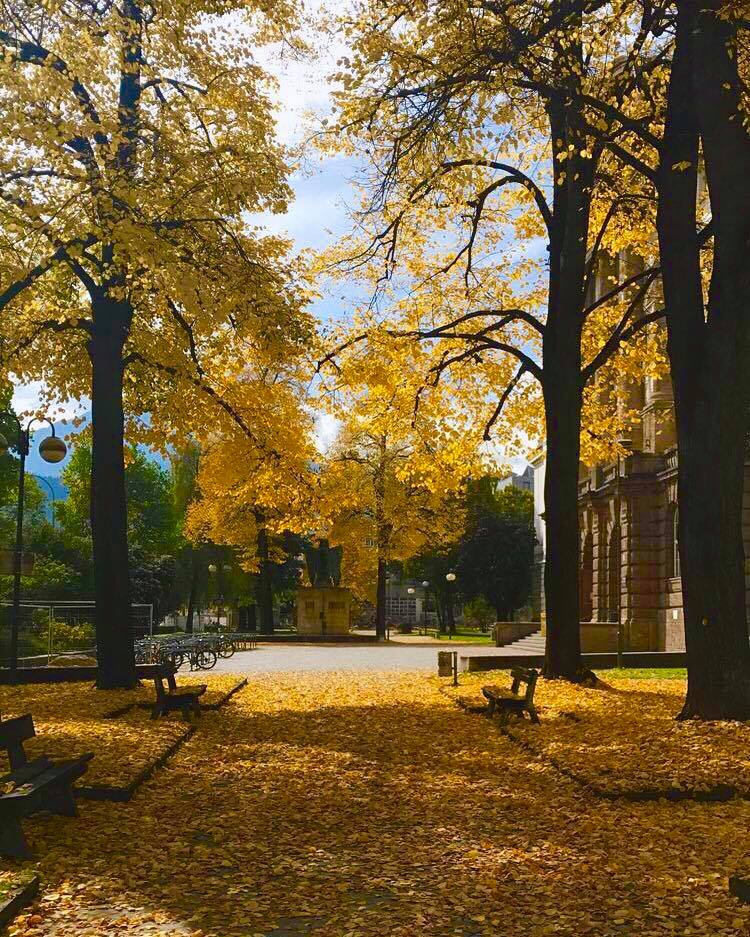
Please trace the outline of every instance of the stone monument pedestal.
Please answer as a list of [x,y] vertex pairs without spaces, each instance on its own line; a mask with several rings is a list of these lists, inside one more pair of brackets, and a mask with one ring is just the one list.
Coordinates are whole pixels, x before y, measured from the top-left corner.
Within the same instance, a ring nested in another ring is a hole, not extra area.
[[340,635],[349,633],[351,613],[351,594],[349,589],[335,586],[318,586],[316,587],[299,587],[297,594],[297,630],[300,635]]

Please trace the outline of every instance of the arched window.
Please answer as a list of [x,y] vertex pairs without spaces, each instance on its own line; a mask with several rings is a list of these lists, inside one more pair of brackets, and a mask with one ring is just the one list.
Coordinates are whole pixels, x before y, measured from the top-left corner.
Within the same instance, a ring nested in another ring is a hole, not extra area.
[[592,620],[593,610],[592,594],[593,588],[593,542],[590,532],[583,539],[581,551],[579,575],[579,589],[580,615],[583,622]]
[[621,574],[620,570],[621,556],[621,546],[619,524],[614,524],[610,532],[608,548],[607,574],[608,580],[607,594],[609,603],[606,620],[610,622],[618,622],[620,615],[621,593]]
[[668,533],[668,551],[667,560],[668,574],[669,578],[677,578],[681,577],[679,550],[679,539],[678,535],[679,513],[677,505],[672,505],[669,518]]

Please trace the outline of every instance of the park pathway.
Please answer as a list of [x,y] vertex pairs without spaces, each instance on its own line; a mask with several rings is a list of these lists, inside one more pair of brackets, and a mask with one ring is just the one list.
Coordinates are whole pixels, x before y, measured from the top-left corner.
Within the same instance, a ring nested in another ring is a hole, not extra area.
[[51,818],[35,821],[44,896],[11,934],[56,937],[176,935],[180,937],[492,937],[705,935],[734,937],[746,934],[748,917],[726,893],[726,877],[745,851],[749,804],[633,804],[601,802],[513,744],[482,716],[464,714],[443,695],[437,678],[420,673],[270,674],[257,677],[222,711],[204,714],[198,732],[129,804],[83,803],[78,821]]
[[508,650],[480,644],[464,644],[457,640],[426,643],[399,643],[363,645],[324,644],[261,644],[254,650],[235,654],[231,659],[220,659],[212,673],[278,673],[292,671],[317,672],[349,671],[362,672],[379,672],[394,671],[411,672],[420,670],[435,673],[437,669],[437,653],[442,650],[475,655],[519,654],[518,649]]

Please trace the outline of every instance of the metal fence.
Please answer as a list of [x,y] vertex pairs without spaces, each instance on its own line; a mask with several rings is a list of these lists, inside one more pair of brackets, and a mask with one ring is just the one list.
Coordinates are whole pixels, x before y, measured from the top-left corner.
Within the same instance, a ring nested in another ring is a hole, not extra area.
[[[61,654],[75,652],[95,653],[95,603],[91,601],[59,601],[23,602],[20,611],[18,649],[19,665],[46,664],[49,659]],[[135,638],[140,639],[153,634],[153,604],[133,604],[132,617]],[[7,666],[10,658],[10,629],[12,613],[12,604],[3,601],[0,605],[0,666]]]

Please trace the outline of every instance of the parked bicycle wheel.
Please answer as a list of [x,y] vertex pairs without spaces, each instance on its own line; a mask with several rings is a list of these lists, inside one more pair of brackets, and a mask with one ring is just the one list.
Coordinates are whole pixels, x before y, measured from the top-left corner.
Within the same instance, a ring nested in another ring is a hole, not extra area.
[[227,638],[222,638],[217,645],[216,649],[218,656],[224,659],[228,659],[232,657],[236,651],[236,647],[233,641]]
[[213,668],[217,662],[218,656],[215,650],[207,647],[199,647],[194,650],[190,657],[191,669],[198,670],[208,670]]

